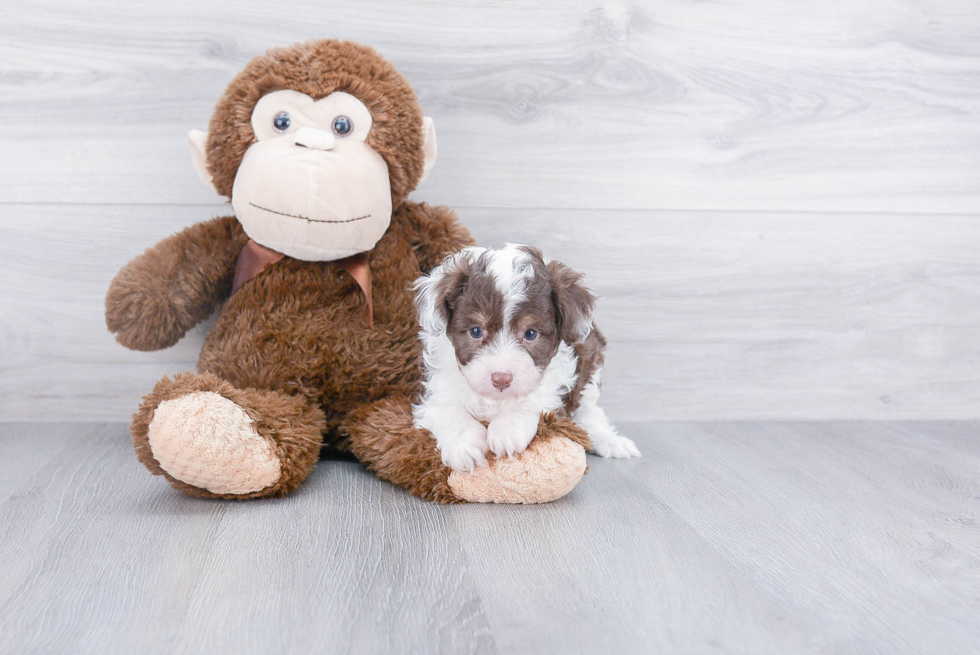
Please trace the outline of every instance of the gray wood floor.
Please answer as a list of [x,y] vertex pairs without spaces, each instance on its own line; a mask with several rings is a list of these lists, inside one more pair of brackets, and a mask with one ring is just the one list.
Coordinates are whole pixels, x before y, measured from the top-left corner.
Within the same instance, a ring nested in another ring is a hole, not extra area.
[[354,462],[321,462],[302,491],[284,500],[236,503],[195,500],[172,490],[136,463],[124,424],[4,424],[0,434],[0,653],[634,653],[976,653],[980,630],[980,424],[967,422],[721,423],[633,423],[621,426],[644,449],[644,459],[627,461],[590,460],[591,472],[569,496],[548,506],[438,506],[422,502],[372,477]]

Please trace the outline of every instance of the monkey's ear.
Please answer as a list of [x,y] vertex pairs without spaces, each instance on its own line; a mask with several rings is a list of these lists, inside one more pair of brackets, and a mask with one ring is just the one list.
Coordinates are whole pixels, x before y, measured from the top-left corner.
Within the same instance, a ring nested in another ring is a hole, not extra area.
[[207,169],[206,164],[206,149],[207,133],[197,129],[189,131],[188,138],[191,152],[192,164],[199,177],[208,187],[217,192],[210,174]]
[[432,117],[423,117],[423,133],[424,139],[423,148],[424,162],[422,175],[419,181],[421,183],[428,175],[435,163],[437,156],[437,146],[436,133]]

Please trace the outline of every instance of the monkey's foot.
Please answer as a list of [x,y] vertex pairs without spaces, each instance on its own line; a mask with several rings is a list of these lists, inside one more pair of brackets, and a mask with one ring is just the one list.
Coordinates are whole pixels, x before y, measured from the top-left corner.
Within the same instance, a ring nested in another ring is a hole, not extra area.
[[449,477],[448,484],[456,496],[469,502],[488,503],[546,503],[562,497],[574,488],[586,472],[586,455],[583,446],[562,435],[547,439],[536,438],[522,454],[511,457],[490,458],[487,465],[478,467],[472,473],[453,471]]
[[161,380],[145,398],[131,425],[136,453],[139,459],[153,474],[166,476],[173,486],[191,495],[204,497],[249,498],[284,495],[296,489],[309,474],[318,458],[325,424],[324,412],[304,397],[287,395],[273,390],[240,389],[210,373],[197,375],[186,373]]
[[161,402],[157,407],[148,429],[148,438],[151,451],[161,468],[176,479],[216,494],[250,494],[274,485],[281,476],[281,466],[273,445],[258,433],[255,423],[238,404],[211,391],[199,391]]
[[477,467],[472,473],[454,471],[443,463],[435,440],[428,431],[414,426],[411,403],[406,397],[392,397],[364,406],[349,414],[343,429],[348,433],[351,452],[373,472],[423,498],[441,503],[478,502],[485,503],[544,503],[563,497],[581,480],[587,468],[585,449],[591,446],[587,433],[568,418],[560,418],[550,414],[540,418],[536,435],[523,453],[514,457],[496,458],[488,452],[489,464]]

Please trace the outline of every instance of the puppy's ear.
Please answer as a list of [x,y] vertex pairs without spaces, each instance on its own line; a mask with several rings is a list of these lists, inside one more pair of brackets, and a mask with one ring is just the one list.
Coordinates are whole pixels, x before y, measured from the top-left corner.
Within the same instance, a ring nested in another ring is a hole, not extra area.
[[472,259],[467,249],[448,256],[442,264],[434,268],[429,275],[418,278],[414,284],[416,312],[421,329],[425,332],[433,334],[442,333],[447,327],[452,318],[452,314],[455,302],[463,292],[469,276]]
[[596,296],[583,282],[583,275],[560,263],[552,261],[547,264],[552,290],[552,301],[554,305],[559,337],[568,344],[576,344],[589,335],[593,327]]

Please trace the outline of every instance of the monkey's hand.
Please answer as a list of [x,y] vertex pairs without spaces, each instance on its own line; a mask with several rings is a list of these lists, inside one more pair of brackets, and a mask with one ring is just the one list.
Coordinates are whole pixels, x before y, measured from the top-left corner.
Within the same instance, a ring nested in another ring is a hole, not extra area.
[[413,247],[422,272],[428,274],[433,268],[441,263],[447,254],[455,253],[465,247],[477,244],[468,229],[459,222],[455,212],[444,205],[432,206],[425,203],[404,202],[398,209],[396,216],[392,223],[401,227]]
[[106,298],[106,324],[121,344],[132,349],[146,351],[163,349],[174,345],[187,331],[210,315],[219,302],[229,295],[237,257],[248,238],[235,217],[224,217],[197,224],[163,240],[124,266],[111,283]]

